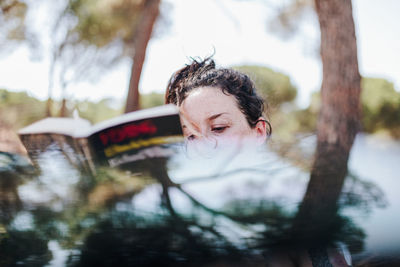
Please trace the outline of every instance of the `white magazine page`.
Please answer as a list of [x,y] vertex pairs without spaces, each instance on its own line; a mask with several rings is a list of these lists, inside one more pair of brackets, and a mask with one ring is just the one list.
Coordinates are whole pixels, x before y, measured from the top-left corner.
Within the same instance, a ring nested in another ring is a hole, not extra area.
[[57,118],[49,117],[51,118],[46,118],[38,121],[26,127],[19,130],[18,134],[22,135],[27,134],[41,134],[50,133],[67,135],[73,137],[79,136],[83,137],[89,132],[91,127],[91,123],[87,120],[80,118]]

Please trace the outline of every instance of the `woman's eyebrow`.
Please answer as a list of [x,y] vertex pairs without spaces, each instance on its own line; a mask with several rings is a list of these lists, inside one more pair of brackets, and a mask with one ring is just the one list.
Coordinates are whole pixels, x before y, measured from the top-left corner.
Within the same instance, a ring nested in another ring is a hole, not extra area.
[[228,113],[225,112],[221,113],[215,114],[207,118],[209,119],[206,120],[211,121],[221,116],[222,115],[226,114]]

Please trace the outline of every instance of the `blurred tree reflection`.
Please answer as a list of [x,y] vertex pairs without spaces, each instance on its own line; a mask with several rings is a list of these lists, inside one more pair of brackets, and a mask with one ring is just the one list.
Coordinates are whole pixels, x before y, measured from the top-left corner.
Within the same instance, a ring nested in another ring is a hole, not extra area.
[[[150,169],[155,178],[161,183],[163,189],[160,193],[161,204],[167,213],[162,219],[155,215],[147,217],[163,224],[154,230],[151,222],[141,233],[137,228],[137,223],[142,221],[144,217],[132,219],[131,224],[120,229],[121,224],[113,218],[128,217],[128,214],[118,216],[118,212],[110,215],[101,229],[88,237],[84,250],[84,258],[81,264],[93,261],[99,264],[103,262],[100,258],[105,260],[121,253],[121,261],[138,261],[137,257],[130,257],[114,248],[126,245],[133,248],[143,247],[142,255],[158,255],[162,258],[165,264],[187,264],[186,259],[192,259],[198,257],[190,250],[195,249],[196,253],[201,253],[212,261],[219,257],[226,260],[233,255],[239,256],[242,262],[253,258],[257,263],[262,254],[254,253],[255,251],[269,253],[271,249],[291,247],[295,249],[297,245],[303,248],[308,245],[315,245],[315,241],[324,246],[333,245],[337,240],[349,244],[353,252],[362,251],[364,234],[350,219],[337,214],[330,224],[319,227],[314,223],[302,229],[296,228],[299,218],[292,213],[287,213],[279,203],[269,200],[250,200],[243,199],[233,200],[220,210],[215,210],[202,203],[188,193],[178,184],[171,182],[162,161],[154,164],[154,161],[145,163]],[[229,237],[224,236],[219,225],[221,218],[232,222],[242,228],[253,231],[252,237],[246,241],[247,245],[238,249],[237,245],[228,242]],[[186,195],[194,207],[201,210],[194,214],[177,212],[169,195],[171,188],[176,188]],[[158,257],[141,258],[141,264],[157,264]],[[202,235],[195,238],[196,242],[192,241],[195,228],[201,229]],[[99,242],[102,238],[114,240],[110,246]],[[204,212],[213,218],[209,223],[204,223]],[[120,238],[121,232],[133,234],[131,238]],[[142,234],[149,243],[144,247],[140,240]],[[266,230],[253,230],[262,224]],[[378,194],[370,201],[379,200],[382,196]],[[309,218],[302,218],[306,224],[310,222]],[[210,239],[201,239],[205,236],[214,237]],[[158,231],[164,231],[161,237]],[[111,226],[114,222],[117,228]],[[355,201],[350,205],[357,205]],[[165,259],[163,255],[170,255]],[[220,254],[225,251],[229,253]],[[98,253],[97,249],[103,252]],[[203,213],[200,217],[196,216]],[[125,242],[134,242],[129,244]]]
[[23,264],[25,266],[43,266],[51,260],[52,256],[47,244],[48,240],[44,239],[37,231],[29,230],[30,231],[11,230],[3,237],[0,232],[0,266],[15,266],[19,264]]
[[[339,240],[348,245],[352,252],[358,252],[362,250],[365,235],[362,229],[355,225],[351,218],[341,215],[341,211],[349,207],[362,208],[367,211],[377,204],[384,205],[383,193],[373,183],[367,183],[354,176],[345,185],[340,202],[340,209],[326,228],[322,227],[324,235],[315,235],[319,228],[315,221],[311,225],[309,218],[297,216],[295,210],[289,210],[280,199],[268,196],[248,195],[240,197],[235,195],[230,195],[225,204],[218,208],[210,206],[191,193],[186,187],[191,183],[218,181],[218,177],[223,178],[233,186],[229,179],[237,173],[249,179],[255,175],[270,175],[266,172],[250,168],[222,171],[211,179],[207,176],[190,179],[183,183],[172,182],[168,172],[168,158],[154,158],[126,166],[122,169],[99,168],[96,176],[89,177],[84,173],[79,177],[79,181],[68,185],[79,194],[60,196],[53,195],[52,199],[28,207],[22,202],[23,212],[29,211],[32,222],[15,228],[15,219],[23,213],[16,212],[7,220],[3,217],[0,223],[0,248],[7,247],[6,251],[25,238],[30,238],[36,242],[25,242],[24,250],[18,250],[14,253],[0,254],[0,260],[5,266],[14,264],[18,261],[25,264],[46,263],[52,258],[47,241],[56,241],[69,255],[68,266],[85,266],[89,265],[108,266],[114,264],[125,266],[135,265],[148,266],[160,264],[164,266],[187,265],[197,261],[197,266],[221,262],[233,266],[263,266],[278,249],[289,249],[295,251],[317,241],[328,246]],[[146,200],[144,208],[136,205],[136,199]],[[188,205],[183,210],[179,203],[183,198]],[[302,229],[296,228],[300,219],[306,228]],[[258,188],[258,183],[248,183],[248,186]]]
[[17,190],[20,182],[19,179],[15,179],[15,174],[5,172],[1,172],[0,183],[0,217],[1,221],[6,222],[10,222],[13,217],[22,207],[22,203]]
[[30,180],[34,179],[34,177],[37,173],[26,159],[20,155],[6,152],[0,152],[0,223],[10,223],[15,214],[23,208],[22,202],[19,195],[18,191],[18,187],[23,184]]

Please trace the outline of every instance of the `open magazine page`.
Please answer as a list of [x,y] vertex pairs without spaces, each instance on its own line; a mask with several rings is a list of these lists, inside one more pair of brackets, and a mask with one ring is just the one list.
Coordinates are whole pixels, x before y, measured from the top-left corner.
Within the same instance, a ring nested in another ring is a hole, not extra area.
[[19,130],[19,135],[40,134],[54,134],[67,135],[71,137],[82,136],[86,133],[92,128],[91,123],[87,120],[78,117],[70,118],[64,118],[50,117],[38,121],[24,128]]
[[98,165],[116,167],[129,164],[133,162],[147,158],[163,157],[170,153],[166,146],[183,140],[178,110],[174,105],[165,105],[157,107],[128,113],[92,126],[88,121],[80,118],[47,118],[34,123],[20,130],[19,135],[22,142],[26,148],[31,159],[35,165],[40,165],[36,162],[45,151],[56,151],[74,167],[95,173]]
[[178,114],[163,115],[156,117],[145,118],[140,120],[128,122],[107,128],[91,134],[88,138],[88,142],[96,159],[99,164],[106,165],[114,167],[126,164],[147,158],[153,158],[169,156],[169,150],[164,148],[170,144],[181,142],[183,139],[182,131]]

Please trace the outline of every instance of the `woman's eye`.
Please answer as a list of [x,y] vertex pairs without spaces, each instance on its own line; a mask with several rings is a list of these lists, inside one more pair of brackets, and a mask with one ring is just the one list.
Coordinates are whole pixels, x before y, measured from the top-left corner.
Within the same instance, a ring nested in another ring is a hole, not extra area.
[[186,138],[189,140],[193,140],[197,137],[196,136],[192,134],[193,135],[190,135]]
[[228,127],[229,126],[219,126],[217,127],[212,127],[212,129],[211,129],[213,133],[221,133],[225,131]]

